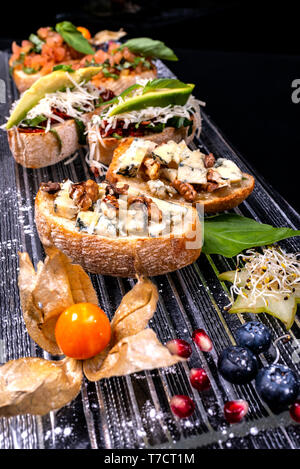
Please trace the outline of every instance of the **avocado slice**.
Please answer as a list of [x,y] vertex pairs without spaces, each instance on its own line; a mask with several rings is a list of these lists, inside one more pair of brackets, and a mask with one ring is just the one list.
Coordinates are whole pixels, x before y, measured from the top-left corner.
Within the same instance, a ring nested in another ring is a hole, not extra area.
[[[287,330],[291,328],[293,324],[297,310],[297,306],[300,302],[300,287],[297,287],[294,292],[288,298],[279,291],[274,293],[274,297],[272,296],[267,297],[267,306],[261,297],[257,298],[255,304],[250,304],[247,294],[249,293],[246,289],[244,290],[245,296],[238,295],[228,312],[231,313],[243,313],[247,312],[256,314],[264,312],[277,318],[283,322]],[[219,275],[219,279],[224,281],[234,282],[236,271],[228,271]],[[242,269],[238,274],[239,285],[241,286],[245,285],[248,274]]]
[[[41,99],[45,97],[46,94],[55,92],[62,89],[75,87],[69,77],[70,75],[66,72],[61,70],[57,70],[39,79],[24,93],[10,116],[6,125],[7,130],[20,123],[31,109],[38,104]],[[87,82],[100,71],[100,67],[88,67],[84,68],[81,68],[72,73],[71,77],[74,82],[79,83],[83,81]]]
[[150,91],[144,94],[138,96],[134,96],[126,100],[110,111],[109,116],[117,115],[134,110],[138,110],[143,109],[150,107],[166,107],[169,105],[184,105],[187,101],[194,88],[195,85],[191,84],[187,84],[185,87],[175,88],[162,88]]

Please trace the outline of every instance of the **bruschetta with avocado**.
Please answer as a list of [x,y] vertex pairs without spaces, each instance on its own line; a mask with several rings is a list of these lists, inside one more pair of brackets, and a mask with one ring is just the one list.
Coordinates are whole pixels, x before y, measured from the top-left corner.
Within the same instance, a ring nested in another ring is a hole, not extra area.
[[184,140],[188,143],[192,141],[196,131],[199,135],[201,129],[200,102],[192,96],[194,84],[186,84],[176,79],[137,80],[136,84],[130,87],[111,101],[107,107],[100,113],[92,118],[88,126],[88,139],[90,151],[90,165],[96,167],[99,163],[109,165],[112,159],[113,152],[119,144],[129,137],[136,137],[157,143],[161,143],[171,140],[178,142]]
[[126,277],[132,277],[142,274],[148,276],[160,275],[183,267],[195,261],[200,254],[202,243],[201,225],[195,208],[160,200],[153,197],[146,197],[131,189],[128,185],[103,183],[99,184],[91,180],[79,183],[68,180],[62,183],[43,183],[36,197],[35,210],[35,220],[41,242],[46,246],[55,246],[88,271],[99,274]]
[[254,178],[250,175],[241,171],[233,161],[225,158],[217,158],[211,153],[206,155],[199,150],[190,150],[183,139],[179,144],[173,140],[160,144],[156,144],[147,140],[128,138],[121,142],[114,152],[114,155],[105,178],[112,183],[121,183],[128,184],[142,193],[166,200],[184,203],[198,203],[203,205],[204,213],[214,213],[230,209],[237,206],[250,195],[254,187]]
[[93,114],[99,112],[104,104],[114,96],[113,92],[104,88],[93,85],[90,80],[98,71],[98,67],[88,67],[69,72],[60,69],[42,77],[31,86],[14,105],[7,122],[6,127],[10,149],[16,161],[24,167],[33,168],[39,168],[54,164],[72,155],[85,141],[85,126]]

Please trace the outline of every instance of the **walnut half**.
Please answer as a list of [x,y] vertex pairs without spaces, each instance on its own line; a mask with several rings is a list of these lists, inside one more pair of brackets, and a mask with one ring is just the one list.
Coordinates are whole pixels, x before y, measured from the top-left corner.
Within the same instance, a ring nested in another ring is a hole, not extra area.
[[79,207],[81,211],[87,211],[92,205],[94,203],[99,199],[99,188],[97,183],[92,180],[88,180],[80,183],[73,183],[70,189],[69,196],[73,199],[75,204]]

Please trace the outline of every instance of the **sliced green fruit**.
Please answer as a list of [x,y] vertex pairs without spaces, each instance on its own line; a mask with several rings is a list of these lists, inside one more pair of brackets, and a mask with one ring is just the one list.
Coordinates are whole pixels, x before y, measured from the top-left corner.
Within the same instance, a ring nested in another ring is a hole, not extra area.
[[71,81],[68,73],[62,70],[58,70],[40,78],[24,93],[11,115],[7,123],[6,128],[7,129],[19,124],[26,116],[31,109],[38,104],[41,99],[45,97],[46,94],[55,92],[63,89],[75,87],[73,82],[79,83],[88,81],[99,72],[99,67],[89,67],[85,68],[81,68],[72,73]]
[[[245,296],[239,295],[237,297],[231,308],[229,309],[228,313],[240,313],[247,312],[256,314],[261,313],[267,313],[277,318],[283,322],[287,330],[292,327],[295,317],[297,309],[297,304],[300,303],[300,287],[298,287],[288,298],[279,292],[274,292],[274,295],[266,297],[267,305],[265,303],[262,297],[257,298],[255,304],[253,304],[253,298],[248,298],[249,291],[245,289],[244,292]],[[234,282],[236,271],[228,271],[219,275],[219,279],[224,281]],[[248,275],[243,269],[238,272],[238,285],[243,286],[246,282]]]
[[131,97],[112,109],[108,116],[116,115],[135,110],[139,110],[144,109],[150,107],[166,107],[169,105],[184,105],[187,101],[193,90],[195,85],[191,84],[186,84],[185,87],[175,88],[158,88],[154,90],[145,93],[141,95]]

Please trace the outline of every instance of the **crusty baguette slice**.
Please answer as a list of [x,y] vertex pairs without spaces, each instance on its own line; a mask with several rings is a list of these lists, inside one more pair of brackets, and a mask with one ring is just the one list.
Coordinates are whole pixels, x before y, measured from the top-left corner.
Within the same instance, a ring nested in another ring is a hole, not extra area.
[[18,70],[18,69],[13,71],[13,78],[17,88],[20,93],[22,93],[32,86],[38,79],[42,77],[42,76],[39,72],[32,74],[27,74],[22,70]]
[[[44,132],[24,133],[19,131],[17,127],[13,127],[7,131],[9,146],[13,156],[18,163],[27,168],[40,168],[55,164],[72,155],[80,146],[78,140],[78,135],[75,120],[69,119],[62,123],[53,125],[52,128],[55,132]],[[100,112],[99,108],[94,112],[88,113],[82,115],[81,120],[86,124],[95,112]]]
[[[113,91],[117,95],[122,92],[130,86],[136,83],[136,79],[139,78],[150,79],[148,80],[154,79],[157,75],[156,69],[145,71],[138,75],[132,72],[126,76],[122,76],[116,80],[112,78],[103,78],[99,79],[96,75],[92,81],[95,85],[104,87]],[[39,72],[34,74],[27,74],[22,70],[14,70],[13,74],[13,78],[17,88],[20,93],[22,93],[32,86],[32,84],[38,80],[42,76]]]
[[[115,150],[122,142],[125,142],[129,139],[119,139],[110,137],[104,138],[100,141],[94,129],[93,128],[88,131],[88,142],[91,153],[90,158],[107,166],[112,162],[113,155]],[[185,140],[187,144],[191,143],[194,137],[196,130],[196,125],[193,126],[192,134],[188,135],[188,127],[182,127],[178,129],[171,127],[166,127],[162,132],[149,134],[143,138],[159,144],[172,140],[178,143],[183,140]]]
[[[250,195],[254,188],[255,180],[251,174],[243,173],[243,178],[241,182],[232,183],[229,187],[220,188],[211,193],[205,192],[199,192],[199,197],[194,201],[203,205],[204,213],[215,213],[231,209],[237,206],[245,200]],[[146,181],[140,177],[128,177],[116,173],[116,170],[119,165],[119,158],[126,150],[130,146],[132,139],[125,140],[115,149],[112,161],[107,171],[106,178],[109,182],[116,183],[118,182],[128,184],[133,188],[137,189],[140,193],[153,196]],[[187,203],[183,197],[178,193],[169,198],[164,200],[170,200],[182,203]],[[169,181],[162,179],[166,184],[170,184]]]
[[179,235],[168,235],[157,237],[119,237],[115,238],[75,231],[75,221],[57,216],[54,212],[54,197],[40,190],[37,195],[35,205],[35,219],[38,233],[42,243],[46,246],[55,246],[71,258],[74,262],[79,264],[89,272],[122,277],[135,277],[137,273],[149,276],[159,275],[179,269],[193,262],[199,257],[201,250],[201,225],[195,208],[189,207],[192,222],[185,225],[185,231]]

